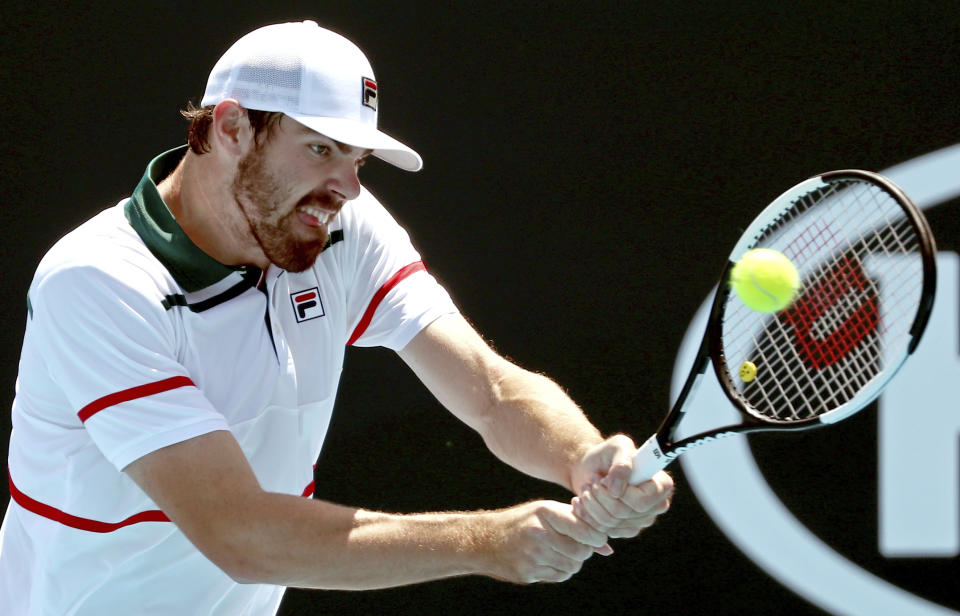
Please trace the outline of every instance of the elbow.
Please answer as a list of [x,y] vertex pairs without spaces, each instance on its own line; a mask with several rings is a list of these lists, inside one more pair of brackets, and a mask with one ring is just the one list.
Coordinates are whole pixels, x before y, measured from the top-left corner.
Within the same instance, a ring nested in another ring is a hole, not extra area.
[[234,583],[242,585],[253,584],[260,584],[253,576],[248,576],[238,572],[230,571],[221,567],[221,571],[222,569]]
[[209,550],[204,552],[205,556],[227,575],[230,579],[239,584],[256,584],[269,583],[269,574],[255,556],[235,546],[228,545]]
[[269,555],[263,553],[263,542],[257,540],[264,536],[255,529],[257,525],[247,520],[246,524],[239,526],[227,524],[222,520],[217,524],[208,526],[205,532],[196,532],[196,528],[188,536],[198,550],[210,561],[233,581],[242,584],[271,583],[271,572],[269,568]]

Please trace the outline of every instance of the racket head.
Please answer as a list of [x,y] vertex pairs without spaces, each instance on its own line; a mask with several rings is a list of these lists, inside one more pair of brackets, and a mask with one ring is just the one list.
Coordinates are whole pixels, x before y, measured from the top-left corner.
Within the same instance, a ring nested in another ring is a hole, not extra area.
[[[744,415],[744,423],[733,431],[800,430],[838,421],[867,406],[877,396],[916,347],[925,329],[935,294],[935,244],[928,222],[902,190],[881,175],[859,170],[841,170],[815,176],[786,191],[757,216],[731,252],[716,293],[707,331],[710,358],[724,393]],[[798,268],[802,285],[791,307],[774,314],[758,313],[744,306],[729,287],[730,268],[750,249],[771,248],[784,253]],[[747,361],[757,368],[754,378],[741,378],[740,369]]]

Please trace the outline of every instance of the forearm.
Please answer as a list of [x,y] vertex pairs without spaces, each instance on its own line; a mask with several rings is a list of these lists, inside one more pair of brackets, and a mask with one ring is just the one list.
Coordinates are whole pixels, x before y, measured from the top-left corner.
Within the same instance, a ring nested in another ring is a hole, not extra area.
[[489,448],[502,460],[527,474],[557,483],[574,491],[578,488],[572,484],[571,472],[589,448],[601,442],[603,438],[600,433],[588,420],[579,408],[561,388],[547,377],[524,370],[512,364],[503,362],[489,406],[483,415],[484,420],[478,428]]
[[604,549],[606,537],[575,517],[570,504],[542,500],[493,511],[402,515],[378,513],[312,499],[262,491],[239,446],[228,431],[217,431],[162,448],[131,463],[125,470],[204,555],[237,581],[332,589],[364,589],[389,587],[474,573],[517,582],[561,581],[573,574],[595,549]]
[[468,574],[495,574],[495,564],[487,548],[489,533],[482,513],[436,513],[409,515],[385,514],[287,495],[263,493],[251,505],[249,519],[234,527],[234,536],[218,543],[231,553],[210,555],[232,576],[240,581],[312,588],[355,590],[391,587]]
[[576,405],[559,386],[546,377],[524,370],[495,353],[460,315],[449,315],[434,322],[400,352],[401,356],[444,406],[481,434],[488,446],[500,459],[526,473],[574,489],[571,479],[572,466],[580,461],[586,450],[603,440]]

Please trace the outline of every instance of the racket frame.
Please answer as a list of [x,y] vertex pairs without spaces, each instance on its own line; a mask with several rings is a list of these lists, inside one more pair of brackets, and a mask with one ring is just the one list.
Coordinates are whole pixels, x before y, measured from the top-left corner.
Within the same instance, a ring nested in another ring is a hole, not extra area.
[[[888,179],[875,173],[854,169],[845,169],[814,176],[784,192],[761,212],[744,232],[732,251],[721,273],[719,283],[714,295],[706,329],[691,370],[672,407],[654,434],[641,447],[634,459],[635,464],[645,458],[648,462],[635,467],[631,479],[632,483],[647,479],[689,448],[727,435],[766,432],[800,431],[828,425],[850,416],[868,405],[877,397],[903,364],[906,358],[915,351],[928,322],[935,296],[936,274],[934,237],[927,221],[915,204],[901,189]],[[764,232],[788,205],[815,189],[817,185],[845,179],[865,181],[881,187],[897,200],[917,233],[924,277],[919,306],[909,333],[911,337],[905,355],[897,366],[884,372],[884,377],[869,385],[868,396],[858,396],[855,404],[847,403],[816,417],[781,423],[759,419],[736,386],[727,367],[722,345],[722,326],[725,307],[731,291],[729,281],[732,266],[762,237]],[[705,373],[709,363],[713,363],[714,371],[725,395],[743,416],[743,422],[721,427],[674,441],[671,434],[679,424]]]

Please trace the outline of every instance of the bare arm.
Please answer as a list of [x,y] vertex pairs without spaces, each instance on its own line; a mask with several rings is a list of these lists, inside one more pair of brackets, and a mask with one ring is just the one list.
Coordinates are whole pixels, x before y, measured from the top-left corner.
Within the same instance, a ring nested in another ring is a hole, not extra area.
[[569,578],[607,537],[573,516],[571,505],[542,500],[498,511],[401,515],[381,513],[300,497],[262,491],[237,442],[229,432],[214,432],[150,453],[124,469],[207,557],[237,581],[332,589],[363,589],[389,587],[459,575],[480,574],[516,582],[561,581]]
[[481,434],[489,449],[505,462],[530,475],[552,481],[568,488],[577,495],[572,502],[576,514],[596,529],[611,537],[633,537],[669,508],[673,487],[672,479],[663,472],[641,486],[627,486],[635,445],[629,437],[620,435],[604,438],[560,387],[546,377],[522,369],[495,353],[460,315],[446,315],[428,326],[399,354],[444,406]]
[[557,483],[575,492],[577,487],[572,472],[590,448],[604,441],[603,437],[559,386],[545,376],[524,370],[495,353],[460,315],[446,315],[428,326],[399,353],[402,358],[443,405],[482,436],[489,449],[503,461],[532,476]]
[[[644,493],[612,495],[597,487],[570,503],[537,501],[495,511],[434,513],[405,515],[377,512],[262,490],[239,445],[229,432],[213,432],[155,451],[130,464],[125,470],[206,557],[238,581],[333,589],[383,588],[461,575],[477,574],[520,583],[567,580],[595,551],[607,555],[606,536],[632,536],[664,510],[672,483],[653,486]],[[426,328],[400,354],[447,408],[479,431],[496,455],[525,472],[571,488],[617,467],[616,460],[628,460],[633,444],[623,435],[604,440],[569,398],[550,379],[524,371],[495,354],[460,316],[447,316]]]

